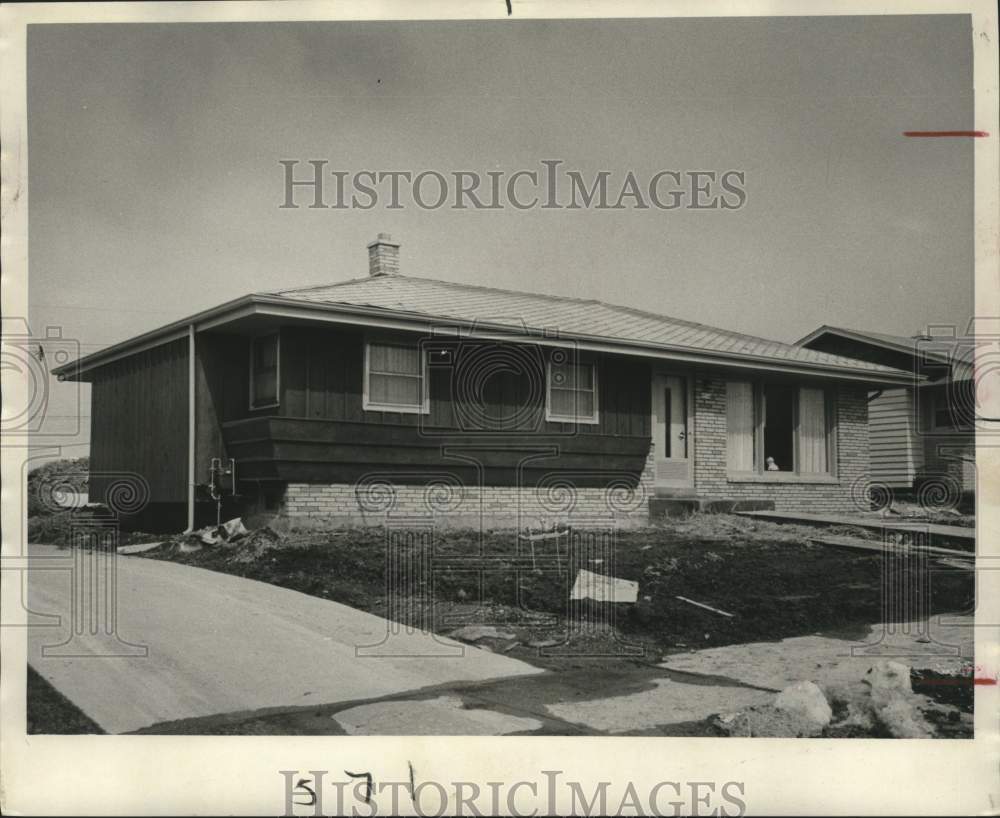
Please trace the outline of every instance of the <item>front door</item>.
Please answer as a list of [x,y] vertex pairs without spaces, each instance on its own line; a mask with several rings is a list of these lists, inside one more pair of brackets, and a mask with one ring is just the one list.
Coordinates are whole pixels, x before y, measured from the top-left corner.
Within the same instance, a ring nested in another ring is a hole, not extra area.
[[652,437],[654,445],[655,477],[655,487],[670,490],[683,490],[693,488],[693,469],[691,463],[693,449],[689,419],[691,398],[690,379],[686,376],[656,373],[652,378]]

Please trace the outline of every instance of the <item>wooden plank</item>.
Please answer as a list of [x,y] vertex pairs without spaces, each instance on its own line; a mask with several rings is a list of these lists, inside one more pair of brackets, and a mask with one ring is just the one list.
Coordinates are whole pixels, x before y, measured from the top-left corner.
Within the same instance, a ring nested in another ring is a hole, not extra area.
[[[887,546],[882,541],[877,542],[858,538],[836,536],[810,538],[810,542],[829,546],[844,547],[881,553],[887,551]],[[970,552],[933,546],[910,545],[901,547],[902,551],[908,550],[935,556],[961,559],[970,563],[974,562],[975,555]]]
[[826,515],[801,512],[748,511],[736,513],[744,516],[777,522],[795,522],[853,526],[874,530],[905,531],[922,530],[933,536],[944,537],[971,542],[975,542],[975,530],[967,527],[925,523],[915,520],[909,523],[902,520],[895,524],[884,520],[877,521],[849,515]]

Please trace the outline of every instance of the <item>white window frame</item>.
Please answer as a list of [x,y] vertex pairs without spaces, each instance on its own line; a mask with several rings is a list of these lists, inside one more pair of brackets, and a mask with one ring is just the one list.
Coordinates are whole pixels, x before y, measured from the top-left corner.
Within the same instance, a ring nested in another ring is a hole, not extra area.
[[592,361],[576,361],[571,364],[582,367],[589,366],[592,372],[593,390],[594,399],[593,403],[594,411],[592,416],[568,415],[558,415],[552,411],[552,368],[553,362],[551,357],[547,360],[546,371],[545,420],[551,422],[596,425],[600,423],[598,370],[596,362]]
[[[378,411],[409,414],[430,414],[430,407],[428,365],[426,350],[423,344],[389,338],[372,338],[364,341],[363,396],[363,410],[368,411]],[[373,344],[387,346],[414,347],[419,351],[421,372],[422,390],[422,402],[420,406],[405,404],[401,405],[375,402],[370,397],[370,349]]]
[[[249,408],[253,410],[280,407],[281,383],[281,335],[279,331],[252,336],[249,347]],[[255,403],[255,386],[254,382],[255,370],[255,350],[257,342],[262,339],[274,337],[276,341],[275,348],[276,359],[275,372],[275,401],[268,403]]]

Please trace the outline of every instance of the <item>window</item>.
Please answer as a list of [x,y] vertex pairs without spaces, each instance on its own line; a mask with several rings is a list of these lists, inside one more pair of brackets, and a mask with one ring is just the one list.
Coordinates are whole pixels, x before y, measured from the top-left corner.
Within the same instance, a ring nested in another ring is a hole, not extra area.
[[592,363],[570,362],[566,353],[557,350],[548,361],[547,378],[546,421],[595,424],[599,422],[598,409],[596,366]]
[[250,357],[250,409],[279,406],[279,334],[274,334],[258,337],[251,340]]
[[949,383],[946,388],[940,388],[924,393],[930,395],[931,415],[931,424],[930,431],[973,431],[975,424],[976,398],[971,381]]
[[426,360],[423,350],[417,345],[398,342],[368,342],[365,348],[365,367],[363,401],[363,409],[410,413],[429,413],[429,404],[427,387]]
[[777,477],[776,472],[797,475],[828,475],[832,473],[832,418],[831,401],[826,391],[821,388],[775,383],[758,383],[735,381],[727,383],[727,465],[730,473],[739,474],[759,473]]

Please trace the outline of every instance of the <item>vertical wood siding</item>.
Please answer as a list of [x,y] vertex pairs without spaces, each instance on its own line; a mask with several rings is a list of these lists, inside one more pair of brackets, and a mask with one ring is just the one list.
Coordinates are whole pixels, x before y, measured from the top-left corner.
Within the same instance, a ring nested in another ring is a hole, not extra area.
[[[473,421],[466,412],[463,419],[457,407],[459,384],[453,367],[429,366],[430,415],[422,418],[415,414],[363,410],[362,402],[364,333],[358,331],[285,327],[282,331],[281,352],[281,405],[265,413],[287,417],[322,419],[385,425],[417,426],[421,424],[440,428],[467,429]],[[608,355],[597,356],[600,423],[579,425],[575,434],[645,436],[650,435],[650,372],[648,363],[640,359]],[[472,395],[487,418],[511,418],[504,431],[556,434],[570,430],[571,425],[544,421],[544,369],[525,376],[503,371],[486,380],[480,393]],[[532,411],[522,411],[533,391],[538,397]],[[255,414],[245,410],[243,418]]]
[[91,463],[90,496],[93,501],[103,501],[106,486],[110,480],[125,473],[138,474],[148,482],[152,502],[177,502],[186,500],[187,474],[188,376],[187,339],[181,339],[109,364],[97,370],[93,379],[91,421]]

